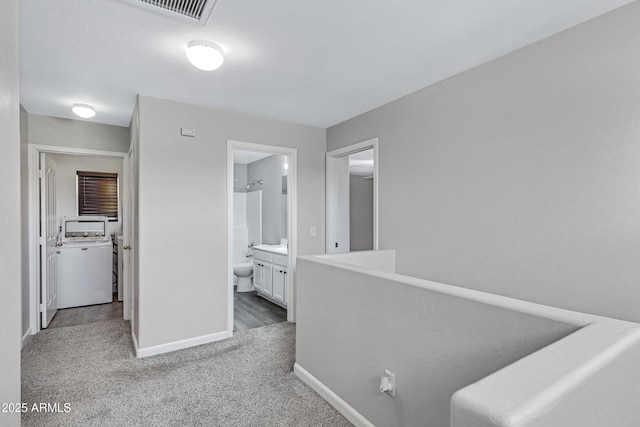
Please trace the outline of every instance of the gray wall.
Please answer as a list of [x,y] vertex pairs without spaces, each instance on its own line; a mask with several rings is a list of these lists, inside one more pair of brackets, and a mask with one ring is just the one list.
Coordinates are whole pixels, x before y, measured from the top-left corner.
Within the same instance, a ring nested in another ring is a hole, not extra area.
[[[228,291],[227,270],[227,140],[235,140],[296,148],[298,152],[298,248],[300,254],[318,253],[324,251],[324,159],[326,148],[326,129],[268,120],[224,110],[212,109],[144,96],[139,96],[139,241],[138,245],[139,303],[139,346],[143,348],[226,331]],[[199,225],[199,233],[178,233],[178,227]],[[195,129],[195,138],[180,137],[180,127]],[[308,231],[312,225],[318,227],[318,236],[310,237]]]
[[350,230],[350,251],[373,250],[373,179],[365,179],[361,176],[355,175],[350,175],[349,200]]
[[[496,301],[495,306],[455,294],[446,294],[451,290],[426,289],[393,280],[389,274],[384,278],[319,263],[310,258],[298,260],[299,293],[296,344],[296,362],[376,426],[419,426],[442,427],[449,426],[450,398],[454,392],[575,331],[576,326],[505,308],[504,302]],[[378,384],[386,368],[396,375],[396,399],[380,393]]]
[[56,163],[56,204],[58,218],[65,216],[76,216],[78,211],[77,196],[76,191],[77,187],[76,182],[77,171],[108,172],[117,173],[119,177],[119,214],[118,221],[109,221],[109,232],[114,233],[121,234],[122,230],[122,197],[123,161],[122,157],[108,157],[86,156],[59,154],[50,154]]
[[22,258],[21,262],[22,278],[22,335],[26,334],[30,327],[30,318],[29,306],[36,303],[31,301],[30,291],[29,252],[28,236],[29,228],[28,214],[29,210],[28,177],[28,144],[29,140],[28,123],[28,113],[21,105],[20,110],[20,185],[21,213],[22,217],[21,226]]
[[640,322],[640,158],[640,83],[640,50],[636,44],[640,37],[640,1],[634,3],[328,129],[328,150],[334,149],[379,136],[380,246],[397,249],[397,269],[400,273],[565,308]]
[[28,144],[45,145],[55,147],[70,147],[106,151],[127,152],[130,144],[129,128],[116,126],[30,114],[21,107],[20,115],[21,137],[21,151],[20,156],[21,168],[21,200],[23,212],[22,237],[23,252],[22,269],[23,286],[22,299],[22,328],[23,334],[28,330],[30,322],[28,310],[31,303],[31,297],[29,293],[29,256],[28,223],[31,219],[31,214],[28,210],[28,179],[29,175],[28,166]]
[[281,238],[286,238],[286,230],[282,230],[282,222],[283,214],[282,207],[282,178],[286,161],[286,156],[278,155],[275,155],[250,163],[247,168],[247,179],[248,183],[260,180],[263,180],[263,185],[257,184],[249,189],[249,191],[262,189],[262,243],[267,244],[279,244]]
[[120,152],[127,152],[130,144],[129,128],[103,124],[45,116],[33,114],[29,114],[29,142],[33,144],[58,146]]
[[[20,178],[20,131],[18,31],[18,0],[8,0],[3,2],[0,17],[0,90],[1,95],[0,110],[0,192],[2,199],[0,206],[0,265],[0,275],[2,282],[2,296],[0,300],[0,342],[2,346],[0,353],[0,402],[20,402],[21,296],[21,217]],[[20,426],[20,414],[0,412],[0,424],[4,426]]]

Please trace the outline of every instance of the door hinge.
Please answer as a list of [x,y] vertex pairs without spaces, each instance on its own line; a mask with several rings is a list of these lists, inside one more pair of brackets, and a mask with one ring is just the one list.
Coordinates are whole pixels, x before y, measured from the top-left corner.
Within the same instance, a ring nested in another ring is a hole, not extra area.
[[44,312],[46,311],[46,307],[44,303],[41,303],[40,306],[40,312]]
[[45,240],[44,236],[40,236],[39,239],[39,243],[40,245],[44,245],[45,244]]
[[44,171],[43,169],[39,169],[38,172],[38,177],[40,178],[44,178],[45,174],[44,175]]

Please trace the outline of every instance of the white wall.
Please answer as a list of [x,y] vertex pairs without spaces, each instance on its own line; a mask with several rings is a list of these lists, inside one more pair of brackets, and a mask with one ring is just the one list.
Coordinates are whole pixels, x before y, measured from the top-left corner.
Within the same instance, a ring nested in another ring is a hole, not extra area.
[[282,230],[283,216],[287,213],[282,211],[282,177],[284,174],[284,165],[286,162],[286,156],[280,155],[273,155],[253,162],[247,165],[247,183],[263,180],[263,185],[257,184],[249,189],[249,191],[262,189],[262,243],[269,244],[280,244],[280,239],[286,237],[286,230]]
[[139,186],[139,173],[140,138],[139,99],[138,97],[132,117],[130,128],[130,133],[132,160],[132,192],[133,205],[132,214],[133,225],[132,247],[133,279],[132,288],[133,286],[132,329],[132,334],[137,343],[140,335],[140,288],[139,284],[140,278],[139,268],[140,258],[139,250],[140,234],[140,223]]
[[328,149],[334,149],[379,136],[380,210],[380,247],[397,249],[397,268],[400,273],[570,309],[640,322],[640,154],[640,50],[636,44],[640,37],[640,1],[634,3],[328,129]]
[[247,178],[247,166],[248,165],[244,164],[234,163],[234,192],[246,192]]
[[262,243],[262,191],[246,193],[246,221],[248,232],[248,236],[247,243],[256,245]]
[[109,221],[109,232],[114,233],[121,234],[122,230],[122,187],[123,165],[122,157],[117,158],[58,154],[50,154],[57,166],[56,174],[57,192],[57,207],[58,217],[69,216],[77,216],[77,208],[76,179],[77,171],[106,172],[117,173],[119,177],[119,214],[118,221]]
[[[0,265],[0,275],[2,282],[2,296],[0,300],[0,344],[2,348],[0,352],[0,402],[20,402],[21,295],[21,233],[20,162],[19,71],[18,40],[18,0],[8,0],[3,2],[0,18],[0,108],[0,192],[2,199],[0,206]],[[20,414],[0,412],[0,424],[4,426],[20,426]]]
[[[298,152],[298,249],[300,254],[318,253],[324,250],[324,159],[326,148],[326,133],[324,129],[264,119],[228,111],[201,107],[144,96],[139,96],[140,129],[139,138],[139,222],[138,264],[139,284],[139,347],[145,348],[227,331],[228,282],[227,277],[227,167],[226,162],[227,140],[234,140],[297,148]],[[180,137],[180,126],[196,130],[195,138]],[[178,227],[198,227],[199,233],[180,233]],[[310,226],[317,226],[318,236],[309,236]]]
[[356,175],[350,175],[349,189],[350,243],[350,251],[373,250],[373,180]]
[[38,115],[29,113],[29,140],[31,144],[47,145],[121,152],[127,152],[130,144],[129,129],[125,127],[95,123],[79,120],[74,120]]

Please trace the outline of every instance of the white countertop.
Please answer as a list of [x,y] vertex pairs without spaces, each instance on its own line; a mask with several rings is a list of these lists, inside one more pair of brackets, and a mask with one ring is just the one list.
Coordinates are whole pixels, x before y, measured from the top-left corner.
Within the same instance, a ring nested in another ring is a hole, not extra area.
[[288,253],[287,246],[285,245],[277,245],[262,244],[254,246],[254,250],[260,250],[278,254],[282,254],[287,255]]

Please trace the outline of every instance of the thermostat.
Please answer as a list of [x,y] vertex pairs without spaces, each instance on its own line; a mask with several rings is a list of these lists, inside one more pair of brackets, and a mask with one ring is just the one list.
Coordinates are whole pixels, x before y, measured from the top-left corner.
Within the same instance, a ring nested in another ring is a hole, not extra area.
[[181,134],[182,136],[193,137],[195,136],[195,129],[181,128]]

